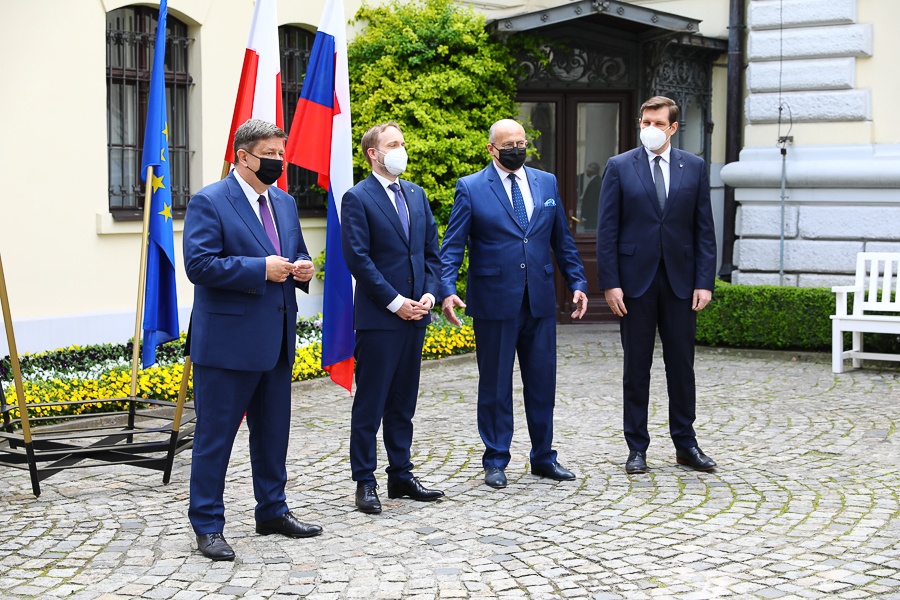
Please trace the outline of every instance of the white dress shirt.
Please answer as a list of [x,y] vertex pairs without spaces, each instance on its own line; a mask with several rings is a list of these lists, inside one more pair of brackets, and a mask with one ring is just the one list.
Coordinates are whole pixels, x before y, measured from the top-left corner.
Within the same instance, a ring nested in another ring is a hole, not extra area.
[[659,164],[662,171],[667,197],[669,192],[670,172],[670,157],[672,148],[671,143],[668,143],[667,147],[662,153],[658,155],[644,148],[645,151],[648,157],[651,175],[655,184],[655,158],[658,156],[662,157]]
[[279,236],[278,232],[278,228],[274,218],[274,210],[270,201],[267,188],[262,194],[257,193],[240,175],[235,168],[233,172],[237,181],[245,195],[258,219],[262,225],[261,213],[258,199],[260,195],[266,198],[269,209],[273,217],[273,224],[275,224],[276,232]]
[[[392,181],[373,171],[372,173],[376,179],[383,187],[392,205],[398,213],[399,218],[399,211],[395,202],[400,199],[395,199],[395,193],[387,187],[395,182],[399,185],[399,178]],[[393,313],[396,313],[403,305],[405,298],[399,293],[386,308]],[[433,308],[435,304],[435,297],[431,294],[426,292],[422,298],[429,298]],[[407,207],[407,220],[409,220],[409,210]],[[402,185],[401,190],[402,193]]]
[[[530,222],[534,207],[533,199],[523,166],[518,170],[512,173],[516,176],[517,182],[523,197],[524,205]],[[512,203],[512,197],[511,182],[509,178],[510,173],[502,170],[495,161],[492,164],[500,177],[507,195],[514,212],[515,209]]]

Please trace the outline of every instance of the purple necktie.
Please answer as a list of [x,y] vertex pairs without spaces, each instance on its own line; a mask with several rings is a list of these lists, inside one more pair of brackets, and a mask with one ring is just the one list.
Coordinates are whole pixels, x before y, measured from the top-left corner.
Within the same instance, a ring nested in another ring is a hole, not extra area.
[[265,196],[260,195],[258,200],[260,208],[260,215],[262,223],[267,234],[275,249],[276,253],[280,253],[280,245],[274,222],[270,211],[268,207],[267,200]]

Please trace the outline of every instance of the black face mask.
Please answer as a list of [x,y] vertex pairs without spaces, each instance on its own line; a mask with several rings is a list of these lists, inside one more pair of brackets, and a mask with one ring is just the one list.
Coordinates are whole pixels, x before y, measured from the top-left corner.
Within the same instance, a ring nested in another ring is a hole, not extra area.
[[526,148],[519,148],[516,147],[508,149],[502,149],[498,148],[499,154],[499,160],[500,164],[511,171],[516,171],[522,167],[526,159]]
[[254,172],[259,181],[265,185],[272,185],[277,181],[283,172],[284,165],[282,160],[258,157],[249,152],[247,153],[259,159],[260,165],[257,171],[250,170]]

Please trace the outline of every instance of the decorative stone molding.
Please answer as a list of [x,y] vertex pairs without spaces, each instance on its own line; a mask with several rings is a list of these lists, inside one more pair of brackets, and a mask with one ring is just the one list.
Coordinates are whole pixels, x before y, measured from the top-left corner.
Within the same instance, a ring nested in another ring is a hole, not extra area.
[[748,22],[751,28],[756,30],[767,29],[777,29],[783,27],[803,27],[855,23],[857,18],[857,0],[755,0],[749,3]]
[[767,60],[848,57],[867,57],[873,54],[873,28],[871,24],[856,24],[843,26],[811,27],[779,30],[751,31],[748,37],[748,56],[751,61]]
[[780,94],[776,93],[761,93],[751,94],[745,101],[746,117],[750,123],[773,123],[779,121],[779,106],[787,105],[781,117],[782,123],[795,122],[834,122],[863,121],[871,119],[871,94],[869,90],[841,90],[839,91],[792,92]]
[[752,93],[776,92],[780,89],[785,92],[796,91],[833,90],[853,89],[856,80],[855,57],[829,59],[756,62],[749,64],[747,71],[748,85]]

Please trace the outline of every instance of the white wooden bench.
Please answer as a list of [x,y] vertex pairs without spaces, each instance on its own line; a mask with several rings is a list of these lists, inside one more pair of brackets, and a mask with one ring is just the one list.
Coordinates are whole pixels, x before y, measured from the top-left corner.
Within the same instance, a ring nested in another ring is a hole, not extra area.
[[[862,252],[858,255],[854,286],[836,286],[831,289],[836,295],[836,311],[832,318],[832,369],[834,373],[843,373],[843,360],[852,359],[853,368],[862,367],[862,359],[900,361],[900,354],[888,354],[864,352],[863,333],[875,333],[900,334],[900,279],[900,252]],[[852,332],[852,348],[844,351],[844,332]],[[848,315],[848,294],[853,294],[853,313]]]

